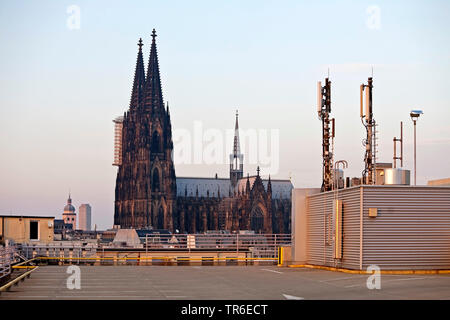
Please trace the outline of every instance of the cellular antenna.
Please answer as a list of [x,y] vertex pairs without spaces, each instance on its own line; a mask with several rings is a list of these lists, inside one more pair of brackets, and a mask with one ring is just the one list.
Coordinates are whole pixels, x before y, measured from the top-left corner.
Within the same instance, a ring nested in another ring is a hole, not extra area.
[[[321,86],[321,82],[318,82],[317,90],[318,106],[317,105],[319,119],[322,121],[322,139],[323,173],[323,179],[321,188],[321,192],[329,191],[332,190],[333,184],[332,172],[333,164],[333,154],[330,150],[330,139],[334,139],[334,120],[330,119],[331,107],[331,83],[327,77],[325,80],[325,86]],[[330,134],[330,129],[333,131]]]
[[[364,160],[365,164],[365,168],[362,174],[363,179],[363,183],[368,184],[376,184],[376,123],[373,117],[372,98],[373,78],[369,76],[367,85],[363,84],[360,87],[360,114],[361,120],[366,129],[366,137],[363,142],[365,146],[365,156]],[[365,112],[363,105],[363,93],[365,89]]]

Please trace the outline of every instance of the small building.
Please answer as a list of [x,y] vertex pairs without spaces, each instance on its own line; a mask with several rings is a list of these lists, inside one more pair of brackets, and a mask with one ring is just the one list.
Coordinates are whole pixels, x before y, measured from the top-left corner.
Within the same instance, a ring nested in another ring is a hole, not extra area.
[[445,179],[429,180],[427,183],[427,185],[434,186],[450,186],[450,178],[443,178]]
[[73,230],[73,228],[72,224],[65,224],[63,219],[55,219],[54,222],[54,233],[56,234],[60,234]]
[[113,241],[113,246],[126,247],[142,248],[143,247],[140,239],[135,229],[118,229],[117,232]]
[[450,269],[450,187],[439,186],[369,185],[358,186],[321,193],[319,189],[294,189],[292,211],[293,235],[292,264],[305,264],[361,270],[365,270],[369,265],[376,265],[383,270],[407,270]]
[[0,238],[2,241],[11,240],[17,243],[23,243],[38,242],[47,243],[54,240],[54,217],[27,216],[0,215]]
[[105,243],[109,243],[113,241],[115,237],[117,232],[120,229],[110,229],[108,230],[96,232],[100,235],[100,240]]

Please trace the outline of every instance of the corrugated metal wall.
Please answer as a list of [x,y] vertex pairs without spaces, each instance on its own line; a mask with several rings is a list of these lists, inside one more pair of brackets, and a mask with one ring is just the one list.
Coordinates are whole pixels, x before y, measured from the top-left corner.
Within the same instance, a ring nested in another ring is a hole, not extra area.
[[[364,188],[363,227],[364,242],[363,249],[363,269],[372,264],[376,264],[382,269],[439,269],[450,268],[450,187],[369,186]],[[368,216],[368,208],[378,208],[378,215],[375,219]]]
[[[365,269],[368,265],[375,264],[384,270],[407,269],[450,269],[450,187],[434,187],[426,186],[422,187],[402,186],[364,186],[340,190],[337,194],[333,192],[322,193],[310,196],[307,201],[308,210],[307,247],[308,263],[317,265],[334,266],[353,269]],[[333,201],[336,198],[343,200],[343,260],[333,260],[333,220],[329,220],[333,211]],[[378,208],[378,216],[372,218],[368,216],[368,208]],[[361,202],[363,211],[361,218]],[[362,237],[363,245],[359,245]]]
[[[333,192],[329,192],[313,195],[308,198],[308,210],[307,247],[308,263],[318,265],[333,266],[355,269],[359,269],[360,259],[360,204],[360,192],[358,187]],[[343,201],[343,260],[338,260],[333,259],[334,226],[332,216],[334,199],[339,199]]]

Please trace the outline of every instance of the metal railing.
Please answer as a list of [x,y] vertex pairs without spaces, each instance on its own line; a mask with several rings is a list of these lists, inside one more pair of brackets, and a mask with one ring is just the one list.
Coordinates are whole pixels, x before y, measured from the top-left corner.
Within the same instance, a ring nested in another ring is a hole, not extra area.
[[98,248],[97,244],[92,244],[72,243],[56,242],[47,244],[43,243],[42,244],[34,243],[30,244],[26,243],[20,245],[19,249],[23,256],[29,259],[40,256],[54,258],[52,257],[65,258],[71,257],[70,258],[75,260],[84,257],[90,257],[95,256]]
[[0,279],[1,279],[11,274],[11,266],[15,261],[16,250],[15,247],[10,246],[6,247],[1,247],[0,245]]
[[258,257],[277,258],[278,254],[278,247],[291,244],[291,234],[212,234],[208,233],[204,234],[157,234],[153,233],[141,238],[143,242],[146,252],[157,249],[160,250],[186,250],[190,252],[192,250],[232,251],[242,251],[251,252],[253,257]]
[[[29,243],[21,244],[18,248],[26,259],[41,258],[55,261],[65,261],[76,262],[101,260],[100,257],[105,257],[109,258],[107,251],[128,252],[127,255],[131,252],[145,251],[145,257],[140,257],[138,252],[136,254],[139,259],[148,259],[152,252],[172,252],[168,255],[172,256],[177,251],[183,251],[187,253],[194,253],[200,251],[232,253],[236,258],[240,253],[245,254],[245,259],[250,260],[259,258],[275,260],[278,259],[278,248],[282,246],[289,246],[291,243],[291,234],[231,234],[217,233],[195,234],[164,234],[152,233],[140,238],[141,242],[140,246],[122,246],[112,247],[94,243],[71,242],[35,243]],[[197,259],[198,255],[190,257],[190,259]],[[118,256],[112,259],[120,260]],[[127,251],[132,248],[135,251]],[[158,253],[155,257],[160,255],[163,253]]]

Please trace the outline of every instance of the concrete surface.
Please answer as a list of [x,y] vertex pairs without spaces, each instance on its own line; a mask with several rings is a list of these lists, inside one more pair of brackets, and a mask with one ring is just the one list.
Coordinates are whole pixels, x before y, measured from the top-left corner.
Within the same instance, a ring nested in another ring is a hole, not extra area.
[[13,299],[218,299],[222,300],[237,299],[407,299],[450,299],[450,275],[381,275],[381,289],[368,290],[366,284],[368,275],[355,275],[321,270],[281,268],[273,266],[80,266],[81,276],[81,289],[68,289],[66,283],[70,274],[66,273],[68,266],[42,266],[31,274],[31,278],[12,287],[10,292],[1,292],[0,300]]

